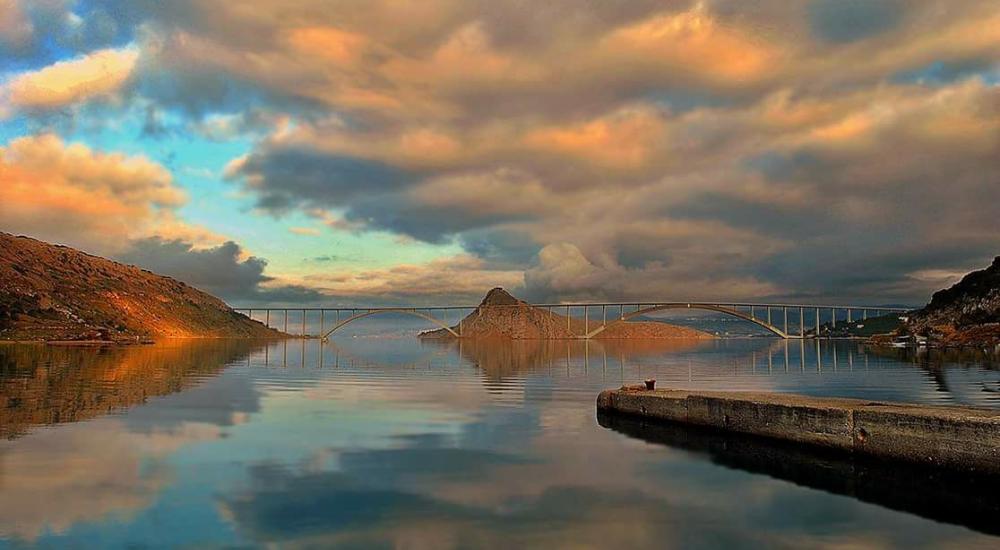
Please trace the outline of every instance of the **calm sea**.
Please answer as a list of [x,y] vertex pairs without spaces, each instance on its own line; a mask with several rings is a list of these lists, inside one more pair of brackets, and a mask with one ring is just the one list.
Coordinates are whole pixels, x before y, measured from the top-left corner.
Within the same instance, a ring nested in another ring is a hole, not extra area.
[[95,349],[0,345],[0,547],[255,547],[259,546],[447,548],[674,547],[998,547],[1000,528],[997,482],[821,455],[805,449],[675,427],[649,428],[629,419],[596,417],[595,398],[599,390],[656,377],[659,386],[776,391],[927,403],[1000,407],[1000,374],[984,356],[874,352],[855,342],[785,342],[767,338],[657,342],[421,343],[408,331],[358,329],[330,342],[177,341],[148,347]]

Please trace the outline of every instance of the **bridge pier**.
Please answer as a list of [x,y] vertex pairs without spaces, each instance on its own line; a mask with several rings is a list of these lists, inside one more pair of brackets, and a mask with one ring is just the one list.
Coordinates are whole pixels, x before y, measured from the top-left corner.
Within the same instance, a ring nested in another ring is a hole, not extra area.
[[[838,309],[845,309],[847,323],[854,323],[857,316],[854,311],[861,311],[861,319],[868,319],[870,310],[877,316],[891,312],[905,312],[903,308],[872,308],[856,306],[785,304],[661,302],[633,302],[629,303],[597,303],[541,304],[534,307],[548,311],[551,320],[555,321],[555,310],[565,309],[567,333],[568,338],[590,339],[608,327],[608,308],[619,307],[618,319],[613,319],[611,323],[624,321],[657,311],[672,309],[700,309],[719,312],[755,323],[786,339],[804,339],[806,332],[805,309],[813,309],[815,315],[816,339],[821,337],[822,311],[828,309],[831,314],[830,327],[835,328],[838,322]],[[455,337],[464,337],[464,319],[461,312],[471,309],[478,313],[479,306],[443,306],[422,308],[407,307],[343,308],[300,308],[300,337],[308,337],[308,314],[319,310],[320,334],[324,339],[327,335],[325,316],[328,309],[335,312],[337,324],[329,332],[334,332],[344,325],[357,319],[381,312],[392,311],[408,313],[428,320],[449,331]],[[285,333],[289,333],[289,308],[237,308],[233,311],[246,314],[252,320],[254,311],[264,310],[264,324],[271,327],[271,311],[283,312],[282,328]],[[460,317],[456,325],[446,324],[435,316],[436,311],[458,311]],[[574,334],[573,308],[583,308],[583,334]],[[799,309],[799,332],[792,335],[789,317],[789,310]],[[591,330],[590,307],[601,306],[600,325]],[[758,307],[765,307],[766,313],[760,317],[756,316]],[[781,308],[780,319],[775,319],[775,308]],[[343,319],[342,312],[352,314],[349,318]],[[633,308],[626,316],[625,311],[626,307]]]

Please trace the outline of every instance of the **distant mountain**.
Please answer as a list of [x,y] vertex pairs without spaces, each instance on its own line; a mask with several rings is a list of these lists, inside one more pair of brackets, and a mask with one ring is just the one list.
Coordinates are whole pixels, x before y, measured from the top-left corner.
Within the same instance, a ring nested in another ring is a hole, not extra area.
[[[494,288],[488,292],[477,309],[452,328],[458,333],[460,326],[462,337],[485,338],[532,339],[563,339],[580,338],[587,329],[595,330],[602,320],[594,318],[587,323],[582,319],[574,317],[570,318],[529,304],[516,298],[501,288]],[[714,338],[710,334],[694,329],[658,322],[621,322],[611,323],[610,318],[608,328],[594,337],[599,339],[680,338]],[[451,338],[451,334],[443,329],[421,333],[420,338]]]
[[220,300],[174,279],[154,274],[148,271],[95,256],[64,246],[53,245],[26,237],[0,233],[0,340],[94,340],[133,341],[164,337],[277,337],[281,334],[234,311]]
[[970,273],[950,288],[936,292],[928,305],[914,314],[910,319],[907,328],[913,333],[929,336],[934,341],[947,345],[1000,345],[1000,256],[998,256],[988,268]]

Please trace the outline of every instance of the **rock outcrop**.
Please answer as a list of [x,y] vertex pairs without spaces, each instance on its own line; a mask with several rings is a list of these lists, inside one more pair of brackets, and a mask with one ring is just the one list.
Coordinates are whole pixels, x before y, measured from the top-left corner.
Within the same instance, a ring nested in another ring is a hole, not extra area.
[[220,300],[179,281],[63,246],[53,245],[26,237],[0,233],[0,340],[92,340],[132,342],[165,337],[280,337],[280,333],[235,312]]
[[944,345],[1000,345],[1000,255],[988,268],[970,273],[950,288],[936,292],[928,305],[911,316],[906,328],[911,333],[928,336],[932,342]]
[[[452,328],[456,333],[460,330],[463,337],[517,339],[574,339],[583,336],[587,329],[593,330],[601,324],[601,319],[591,319],[588,324],[584,319],[562,315],[548,309],[538,308],[516,298],[501,288],[494,288],[488,292],[477,309]],[[693,329],[660,322],[613,322],[609,319],[608,328],[594,337],[599,339],[664,338],[714,338],[710,334]],[[451,334],[443,329],[421,333],[421,338],[451,338]]]

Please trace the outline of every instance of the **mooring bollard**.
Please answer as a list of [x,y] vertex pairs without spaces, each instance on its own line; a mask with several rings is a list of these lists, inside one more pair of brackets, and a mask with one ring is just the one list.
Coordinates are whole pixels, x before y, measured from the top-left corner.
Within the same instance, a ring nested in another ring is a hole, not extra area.
[[655,387],[655,379],[646,379],[644,382],[647,390],[653,390]]

